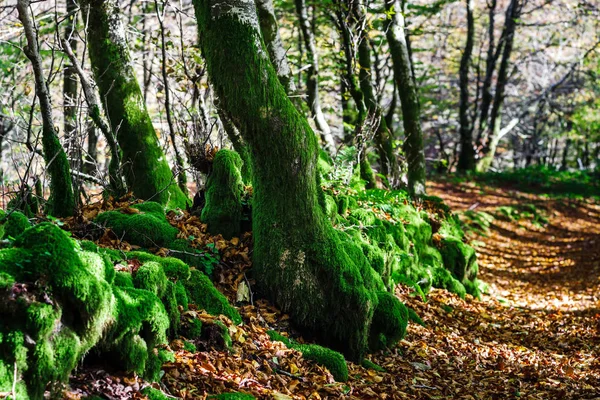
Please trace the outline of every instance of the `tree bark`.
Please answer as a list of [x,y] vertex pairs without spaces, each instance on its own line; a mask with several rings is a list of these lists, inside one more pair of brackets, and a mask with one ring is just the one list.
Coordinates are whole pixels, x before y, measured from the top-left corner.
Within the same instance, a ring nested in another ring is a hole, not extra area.
[[415,197],[426,195],[426,169],[424,153],[423,136],[420,121],[420,106],[416,84],[412,77],[412,70],[404,33],[404,18],[401,12],[401,6],[399,0],[385,0],[386,8],[388,12],[394,11],[387,21],[386,34],[393,62],[394,77],[400,96],[405,134],[404,149],[408,165],[408,192]]
[[490,125],[488,137],[483,146],[482,153],[482,157],[479,161],[476,167],[478,171],[483,172],[487,171],[490,167],[494,158],[496,149],[500,139],[501,127],[501,111],[503,106],[504,94],[508,78],[508,69],[514,41],[514,36],[518,19],[520,15],[522,7],[522,0],[511,0],[506,13],[505,29],[502,36],[504,41],[502,55],[497,80],[493,106],[490,116]]
[[178,187],[157,139],[157,135],[145,106],[139,84],[136,79],[125,34],[125,29],[120,19],[117,0],[89,0],[89,32],[88,39],[90,60],[109,121],[112,129],[116,134],[123,156],[122,160],[125,178],[128,186],[137,198],[155,201],[175,207],[185,207],[188,202],[186,195]]
[[[78,152],[76,151],[77,141],[75,137],[77,126],[76,122],[77,116],[77,108],[75,104],[77,100],[78,94],[77,82],[75,69],[71,63],[67,62],[64,69],[63,80],[63,98],[64,132],[66,140],[67,151],[72,159],[72,164]],[[75,0],[66,0],[66,5],[67,17],[65,21],[65,27],[64,38],[69,41],[70,46],[74,53],[77,51],[77,41],[75,38],[75,29],[77,18],[77,5]]]
[[352,359],[359,360],[367,349],[369,334],[381,334],[371,327],[374,313],[378,313],[378,290],[384,289],[383,283],[370,267],[361,251],[344,233],[334,230],[324,212],[324,200],[319,183],[317,161],[319,149],[316,137],[305,118],[300,115],[286,94],[262,46],[258,21],[253,0],[194,0],[202,48],[211,80],[223,106],[234,121],[250,150],[254,186],[253,199],[254,271],[260,291],[291,315],[296,324],[326,344],[341,350]]
[[50,96],[42,67],[42,61],[39,51],[37,34],[31,13],[30,12],[30,0],[17,0],[17,7],[19,18],[23,26],[27,42],[24,52],[32,64],[35,78],[36,93],[39,100],[42,120],[42,143],[46,167],[50,177],[50,197],[47,210],[48,214],[58,217],[65,217],[73,215],[75,208],[75,198],[72,186],[72,181],[68,159],[55,130],[52,115],[52,109]]
[[467,35],[465,48],[462,55],[459,72],[460,97],[459,104],[460,137],[461,147],[457,169],[462,172],[470,171],[475,168],[475,152],[473,143],[471,122],[469,116],[469,67],[473,50],[474,36],[473,0],[466,0],[467,22]]
[[271,60],[276,71],[280,81],[288,94],[293,94],[296,90],[290,67],[287,58],[286,51],[280,36],[275,12],[272,0],[255,0],[256,5],[259,18],[262,36]]
[[488,27],[488,47],[486,59],[486,71],[483,83],[479,122],[479,128],[476,143],[479,147],[480,146],[485,130],[486,132],[489,113],[489,109],[493,100],[493,96],[491,90],[493,75],[495,70],[498,54],[495,47],[495,13],[497,2],[497,0],[492,0],[488,5],[489,24]]
[[310,66],[307,70],[307,89],[308,101],[317,129],[320,133],[321,139],[325,148],[330,154],[334,154],[335,150],[335,142],[329,126],[326,121],[321,107],[319,91],[319,64],[315,38],[308,15],[307,5],[305,0],[295,0],[296,11],[301,29],[307,56]]

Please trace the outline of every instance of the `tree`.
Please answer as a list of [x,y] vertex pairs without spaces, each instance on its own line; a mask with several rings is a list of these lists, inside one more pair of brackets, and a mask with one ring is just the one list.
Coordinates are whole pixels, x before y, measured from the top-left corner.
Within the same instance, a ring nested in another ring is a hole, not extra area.
[[297,14],[309,64],[306,77],[308,101],[316,126],[319,131],[325,147],[332,154],[335,149],[335,145],[331,131],[322,110],[319,92],[319,65],[317,49],[313,29],[309,20],[306,0],[295,0],[296,12]]
[[127,185],[137,198],[151,200],[177,207],[184,207],[187,203],[188,199],[178,186],[170,170],[165,156],[158,142],[157,136],[146,108],[140,87],[136,79],[129,51],[124,27],[120,19],[117,0],[89,0],[87,4],[89,27],[88,43],[91,63],[102,100],[112,129],[116,134],[122,153],[122,164]]
[[465,47],[461,59],[459,73],[460,96],[459,105],[460,139],[461,147],[457,169],[460,171],[472,171],[475,167],[475,152],[472,135],[473,129],[468,113],[469,109],[469,67],[473,50],[474,32],[473,0],[466,0],[467,22],[467,35]]
[[404,31],[404,18],[401,11],[402,9],[398,0],[386,0],[386,9],[389,16],[387,22],[386,33],[393,64],[394,77],[401,101],[405,134],[404,150],[408,165],[408,191],[413,196],[420,196],[425,194],[426,190],[425,183],[426,175],[423,139],[420,120],[420,107],[416,83],[413,77],[411,63]]
[[[287,96],[263,47],[256,11],[253,0],[194,0],[201,45],[210,79],[221,102],[239,129],[250,150],[253,175],[253,201],[254,271],[260,291],[290,314],[297,324],[324,342],[345,352],[350,358],[359,360],[367,349],[370,336],[398,338],[402,330],[400,303],[380,302],[386,306],[385,314],[395,316],[385,319],[379,300],[386,297],[382,280],[371,268],[362,252],[345,233],[334,230],[324,213],[324,195],[320,189],[317,159],[319,149],[317,139],[305,118],[301,116]],[[374,320],[385,320],[383,324],[373,324]]]
[[28,45],[23,49],[25,54],[32,64],[35,79],[36,93],[39,100],[42,119],[42,143],[46,167],[50,176],[50,197],[47,210],[48,214],[58,217],[72,216],[75,208],[75,197],[73,192],[70,168],[66,154],[58,138],[53,120],[50,94],[46,82],[37,40],[37,34],[32,16],[30,12],[30,0],[18,0],[17,7],[19,17],[24,29]]

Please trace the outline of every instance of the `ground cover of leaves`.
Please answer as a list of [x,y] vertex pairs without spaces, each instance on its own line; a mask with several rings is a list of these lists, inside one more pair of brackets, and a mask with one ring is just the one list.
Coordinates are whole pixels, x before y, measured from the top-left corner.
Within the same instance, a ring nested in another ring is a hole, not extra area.
[[[256,298],[237,304],[245,324],[237,327],[224,317],[218,317],[229,329],[233,344],[231,350],[213,348],[203,352],[187,352],[180,338],[169,345],[175,353],[175,362],[164,364],[164,378],[155,386],[174,398],[203,399],[212,394],[237,391],[268,399],[483,399],[600,399],[600,205],[589,201],[548,200],[542,197],[503,189],[466,184],[457,185],[439,182],[430,184],[430,194],[439,195],[456,211],[474,210],[492,213],[500,207],[531,203],[545,210],[548,221],[544,226],[528,220],[493,220],[488,233],[470,233],[478,253],[481,279],[489,284],[489,294],[480,301],[468,296],[463,300],[443,290],[433,290],[425,303],[406,286],[398,286],[395,293],[422,317],[426,326],[410,324],[405,338],[391,351],[371,355],[369,359],[387,371],[381,373],[349,362],[350,380],[344,383],[335,382],[326,369],[302,358],[301,354],[269,339],[266,330],[273,329],[296,336],[287,317],[267,302]],[[250,279],[251,239],[249,235],[229,241],[207,235],[201,221],[187,214],[170,216],[171,222],[180,228],[183,236],[193,235],[199,247],[213,242],[224,256],[224,262],[216,271],[216,285],[235,303],[239,286],[253,283]],[[64,397],[76,399],[85,394],[99,394],[109,399],[145,399],[138,391],[148,384],[135,376],[84,366],[71,380]],[[127,250],[129,246],[104,232],[97,240]],[[193,309],[185,314],[185,318],[198,318],[209,324],[217,318]],[[169,252],[165,249],[156,249],[161,255]]]

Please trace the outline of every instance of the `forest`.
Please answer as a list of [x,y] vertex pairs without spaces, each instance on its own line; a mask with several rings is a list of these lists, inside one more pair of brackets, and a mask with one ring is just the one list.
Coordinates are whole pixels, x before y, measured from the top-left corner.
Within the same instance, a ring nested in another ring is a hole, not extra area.
[[109,400],[230,399],[600,399],[600,4],[595,0],[5,0],[0,3],[0,400],[72,399]]

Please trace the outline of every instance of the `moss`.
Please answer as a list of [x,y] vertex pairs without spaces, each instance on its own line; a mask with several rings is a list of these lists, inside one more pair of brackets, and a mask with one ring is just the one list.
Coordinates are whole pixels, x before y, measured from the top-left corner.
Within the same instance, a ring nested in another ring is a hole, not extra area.
[[158,216],[165,215],[165,206],[159,203],[151,201],[144,202],[132,205],[131,207],[145,213],[154,214]]
[[474,249],[461,241],[451,237],[449,238],[445,238],[441,241],[440,250],[444,264],[451,272],[454,277],[460,281],[464,282],[472,280],[476,277],[477,271],[475,270],[476,266],[476,254]]
[[147,290],[153,293],[159,297],[162,297],[167,287],[167,278],[161,264],[151,261],[143,264],[137,271],[133,279],[134,287]]
[[242,320],[237,310],[229,304],[225,296],[216,289],[208,277],[200,271],[193,269],[189,280],[185,281],[184,284],[188,292],[188,298],[190,303],[195,304],[198,308],[206,310],[210,315],[224,315],[231,319],[236,324],[240,324]]
[[405,334],[408,322],[408,311],[405,305],[398,300],[395,296],[387,292],[377,292],[378,304],[374,314],[370,334],[369,347],[371,351],[375,351],[394,346]]
[[432,285],[437,288],[442,288],[447,290],[458,295],[462,298],[464,298],[466,294],[466,290],[463,284],[455,278],[452,275],[448,270],[442,267],[435,267],[432,272]]
[[338,207],[335,200],[332,196],[326,194],[325,199],[325,213],[330,220],[333,220],[335,216],[336,216],[338,211]]
[[336,381],[343,382],[347,381],[348,377],[348,369],[346,361],[342,354],[333,350],[314,344],[300,344],[295,341],[284,336],[273,330],[267,332],[272,341],[280,341],[286,345],[286,347],[300,351],[305,359],[313,361],[318,364],[324,366],[329,370]]
[[127,272],[123,271],[117,271],[114,280],[114,286],[120,287],[123,288],[134,288],[133,278],[131,274]]
[[232,343],[233,345],[232,339],[229,333],[229,330],[226,325],[222,322],[218,320],[217,319],[214,323],[220,330],[220,334],[223,341],[224,347],[229,350],[233,349],[232,348]]
[[196,339],[200,337],[202,333],[202,322],[198,319],[192,319],[191,321],[187,321],[182,327],[181,331],[183,336],[189,339]]
[[208,399],[221,400],[252,400],[256,399],[253,395],[240,392],[233,392],[229,393],[223,393],[221,394],[208,396]]
[[241,197],[243,190],[243,185],[241,175],[242,160],[236,152],[224,149],[217,152],[214,158],[212,171],[208,178],[206,186],[206,204],[202,211],[202,221],[207,223],[208,231],[213,234],[222,234],[224,238],[229,239],[240,234],[240,228],[242,209]]
[[426,325],[419,315],[413,309],[409,307],[407,307],[409,321],[416,323],[424,327],[426,326]]
[[148,399],[149,400],[169,400],[169,397],[167,396],[161,391],[150,386],[147,387],[141,390],[141,394],[145,395]]
[[149,262],[155,262],[161,264],[165,275],[170,279],[184,281],[190,278],[190,267],[181,260],[171,257],[161,257],[149,253],[138,251],[134,251],[132,252],[127,252],[125,256],[129,259],[136,259],[142,263]]
[[381,275],[384,273],[385,263],[385,257],[383,251],[379,247],[371,245],[367,243],[362,243],[361,247],[365,256],[366,256],[367,260],[370,265],[377,273]]
[[363,359],[361,363],[361,366],[368,369],[371,369],[378,372],[386,372],[385,368],[382,367],[378,365],[367,359]]
[[175,296],[177,304],[182,307],[184,311],[189,309],[188,308],[189,303],[187,293],[185,287],[181,281],[178,281],[175,285]]
[[188,352],[195,353],[197,350],[196,346],[192,343],[188,341],[185,341],[184,344],[184,350]]
[[180,315],[176,293],[176,287],[174,283],[167,280],[165,290],[161,297],[161,300],[169,317],[169,337],[176,337],[180,326]]
[[6,221],[2,224],[3,233],[1,237],[2,239],[13,238],[13,239],[17,237],[21,234],[28,228],[32,226],[28,218],[22,213],[18,211],[13,211],[6,216]]
[[147,212],[136,214],[126,214],[120,211],[108,211],[99,214],[94,221],[98,223],[110,228],[119,237],[130,243],[144,247],[165,247],[175,240],[178,230],[169,224],[164,214],[160,214]]

